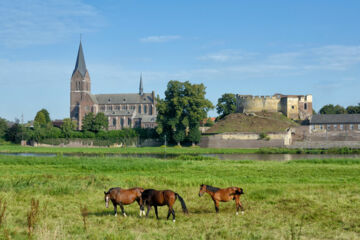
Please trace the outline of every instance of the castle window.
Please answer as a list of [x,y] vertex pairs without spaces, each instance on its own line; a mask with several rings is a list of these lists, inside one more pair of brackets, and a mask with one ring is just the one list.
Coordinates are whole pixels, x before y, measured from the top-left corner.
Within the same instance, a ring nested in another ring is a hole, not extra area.
[[124,119],[122,117],[120,121],[121,126],[122,130],[124,127]]
[[153,112],[152,108],[152,105],[150,105],[149,110],[149,114],[152,115],[152,110]]
[[113,126],[116,127],[116,122],[117,124],[116,118],[113,118]]
[[138,108],[138,113],[141,113],[141,105],[139,105]]
[[304,109],[307,110],[307,103],[304,103]]
[[144,114],[148,113],[147,112],[147,106],[145,104],[144,109]]
[[292,105],[291,108],[294,109],[294,105]]
[[117,110],[120,110],[120,106],[115,106],[116,111]]

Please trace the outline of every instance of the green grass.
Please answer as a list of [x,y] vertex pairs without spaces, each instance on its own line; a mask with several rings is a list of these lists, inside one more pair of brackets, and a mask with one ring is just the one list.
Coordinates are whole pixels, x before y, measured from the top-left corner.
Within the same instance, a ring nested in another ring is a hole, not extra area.
[[[190,158],[169,160],[95,157],[60,157],[46,158],[7,156],[0,156],[0,199],[7,202],[5,220],[0,227],[0,240],[8,234],[11,239],[27,239],[27,215],[32,197],[40,201],[38,218],[33,233],[33,239],[360,239],[360,160],[307,160],[284,162],[226,161],[222,160]],[[172,189],[183,197],[191,214],[187,216],[183,214],[179,202],[174,203],[178,222],[165,221],[167,207],[160,207],[159,215],[161,219],[157,221],[152,210],[149,219],[139,218],[137,205],[124,206],[129,217],[113,217],[111,208],[106,210],[102,192],[113,186],[129,187],[140,186],[145,188]],[[235,202],[220,203],[220,214],[215,214],[214,206],[209,196],[198,197],[199,185],[203,183],[220,187],[233,186],[243,187],[245,194],[241,197],[245,208],[245,215],[235,216]],[[87,229],[83,229],[83,221],[80,209],[88,208]]]
[[251,153],[268,154],[344,154],[360,154],[360,149],[341,148],[325,149],[301,149],[279,148],[242,149],[212,148],[188,147],[143,147],[139,148],[135,147],[119,148],[97,147],[90,148],[82,147],[84,148],[40,147],[35,147],[15,145],[0,145],[0,153],[52,153],[62,155],[60,154],[88,155],[94,155],[103,156],[107,154],[179,154],[247,154]]

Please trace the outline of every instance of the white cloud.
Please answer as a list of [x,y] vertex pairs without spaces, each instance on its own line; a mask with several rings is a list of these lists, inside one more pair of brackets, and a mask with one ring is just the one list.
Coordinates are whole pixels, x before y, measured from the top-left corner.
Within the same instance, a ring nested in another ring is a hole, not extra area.
[[2,0],[0,3],[0,44],[9,47],[22,47],[30,45],[47,44],[51,44],[65,39],[71,35],[90,32],[99,28],[101,24],[101,17],[98,13],[95,8],[90,5],[84,3],[80,0],[64,0],[60,1],[52,0],[47,1],[41,0]]
[[214,53],[207,54],[198,58],[198,59],[206,61],[222,62],[226,62],[240,60],[244,60],[249,59],[257,54],[253,53],[247,53],[237,50],[227,49],[225,50],[224,50]]
[[164,35],[160,36],[151,36],[145,37],[140,39],[141,42],[145,42],[158,43],[171,41],[176,40],[181,38],[181,36],[177,35]]

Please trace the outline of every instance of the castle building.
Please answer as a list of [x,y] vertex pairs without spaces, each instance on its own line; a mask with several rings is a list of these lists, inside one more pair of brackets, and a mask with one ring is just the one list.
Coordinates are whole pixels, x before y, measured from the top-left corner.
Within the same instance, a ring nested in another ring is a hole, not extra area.
[[142,128],[154,128],[156,125],[156,116],[157,118],[155,91],[146,94],[143,90],[143,86],[142,75],[140,76],[139,93],[115,94],[91,94],[91,82],[89,73],[86,67],[84,55],[81,42],[80,43],[75,68],[72,74],[70,90],[70,119],[77,121],[77,128],[81,131],[82,121],[86,114],[91,112],[95,114],[103,112],[108,119],[108,130],[117,130],[125,128],[141,127]]
[[291,119],[296,120],[302,120],[309,119],[312,115],[313,111],[312,106],[312,95],[291,95],[275,94],[272,96],[263,96],[241,95],[237,94],[236,97],[237,112],[243,113],[256,112],[266,111],[271,112],[282,112],[286,116]]

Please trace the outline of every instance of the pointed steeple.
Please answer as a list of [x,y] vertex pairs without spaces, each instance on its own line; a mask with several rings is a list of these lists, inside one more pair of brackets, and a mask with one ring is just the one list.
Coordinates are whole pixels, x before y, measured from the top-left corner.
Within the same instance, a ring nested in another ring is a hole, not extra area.
[[142,74],[141,72],[140,78],[139,93],[141,95],[143,95],[143,85],[142,78]]
[[85,62],[84,55],[82,47],[82,44],[80,40],[80,44],[79,46],[77,58],[75,68],[72,75],[77,71],[79,71],[82,77],[84,77],[87,71]]

